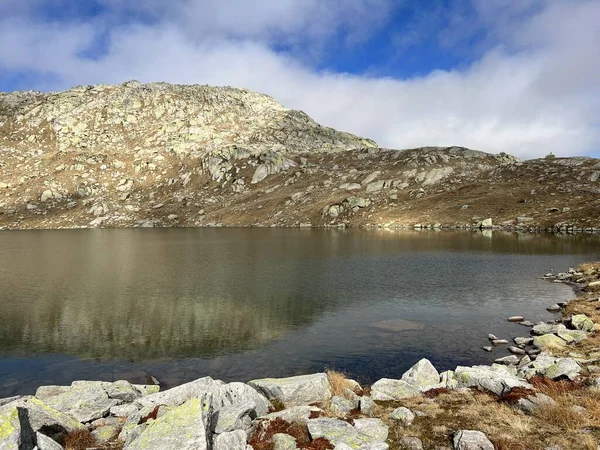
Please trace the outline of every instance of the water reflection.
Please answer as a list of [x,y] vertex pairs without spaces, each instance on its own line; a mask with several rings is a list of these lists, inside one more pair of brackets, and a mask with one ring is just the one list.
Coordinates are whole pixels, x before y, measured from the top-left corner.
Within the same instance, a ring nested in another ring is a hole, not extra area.
[[[510,313],[541,315],[546,301],[572,296],[568,288],[538,281],[534,277],[552,268],[558,270],[598,255],[599,243],[595,236],[564,237],[547,235],[411,232],[372,230],[173,229],[169,230],[101,230],[0,232],[0,359],[0,383],[15,374],[14,357],[40,361],[47,355],[69,355],[86,360],[96,360],[107,368],[131,360],[128,371],[159,364],[161,360],[189,361],[188,376],[207,370],[220,370],[223,377],[269,373],[273,366],[289,363],[288,372],[343,363],[360,372],[399,364],[386,360],[426,351],[442,359],[449,348],[465,357],[478,344],[471,341],[493,325],[506,330],[502,317]],[[382,358],[379,362],[371,361],[373,354]]]

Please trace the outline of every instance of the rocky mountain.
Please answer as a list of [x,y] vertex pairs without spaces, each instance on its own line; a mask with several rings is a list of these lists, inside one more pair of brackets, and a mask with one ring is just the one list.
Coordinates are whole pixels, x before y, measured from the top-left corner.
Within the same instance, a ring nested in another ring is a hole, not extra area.
[[115,86],[103,85],[77,87],[61,93],[18,92],[0,94],[0,228],[32,228],[219,226],[372,226],[426,228],[487,226],[491,224],[509,228],[551,228],[566,231],[600,230],[600,161],[592,158],[555,158],[521,161],[506,154],[494,155],[458,147],[445,148],[429,147],[402,151],[379,148],[375,142],[319,125],[303,112],[286,109],[268,96],[241,89],[219,87],[170,85],[165,83],[143,84],[134,81]]

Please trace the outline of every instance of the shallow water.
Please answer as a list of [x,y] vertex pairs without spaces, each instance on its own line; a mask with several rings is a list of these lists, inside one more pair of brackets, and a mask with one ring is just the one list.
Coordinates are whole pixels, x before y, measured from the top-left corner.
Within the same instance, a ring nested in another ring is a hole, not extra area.
[[366,383],[382,377],[397,377],[420,357],[430,358],[440,370],[460,364],[488,363],[506,352],[497,348],[492,355],[481,351],[489,332],[505,338],[528,334],[528,328],[506,322],[508,315],[523,315],[534,321],[553,317],[544,310],[549,304],[574,297],[571,288],[535,278],[553,269],[557,272],[600,255],[600,240],[593,236],[567,236],[431,232],[291,229],[148,229],[128,230],[29,231],[0,232],[0,396],[32,392],[42,384],[66,384],[76,379],[126,379],[142,383],[150,373],[168,387],[206,375],[228,380],[244,380],[267,376],[286,376],[332,368],[345,371]]

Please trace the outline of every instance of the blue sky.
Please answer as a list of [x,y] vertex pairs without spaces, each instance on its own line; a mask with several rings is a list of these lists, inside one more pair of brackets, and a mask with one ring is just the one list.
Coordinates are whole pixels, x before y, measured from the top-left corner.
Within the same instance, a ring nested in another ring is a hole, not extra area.
[[504,151],[524,158],[544,156],[551,151],[558,155],[600,155],[600,37],[600,0],[258,0],[1,0],[0,5],[0,90],[63,90],[78,84],[117,83],[131,80],[240,86],[268,93],[288,107],[302,109],[321,123],[375,139],[382,147],[403,148],[427,145],[460,145],[492,152]]

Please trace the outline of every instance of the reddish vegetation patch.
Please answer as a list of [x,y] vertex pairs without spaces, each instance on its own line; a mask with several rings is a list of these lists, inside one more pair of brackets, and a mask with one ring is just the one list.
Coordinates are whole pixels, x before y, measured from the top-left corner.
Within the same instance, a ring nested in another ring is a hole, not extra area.
[[296,444],[299,449],[312,450],[327,450],[335,448],[327,439],[319,438],[311,441],[307,426],[299,423],[289,423],[280,418],[270,421],[264,421],[259,424],[256,431],[250,438],[248,442],[254,450],[273,450],[273,444],[272,439],[273,435],[281,433],[290,435],[296,439]]
[[537,393],[532,390],[520,387],[515,387],[509,392],[504,395],[498,399],[498,401],[510,404],[515,404],[521,399],[530,397],[535,395]]
[[141,419],[141,424],[145,423],[150,420],[156,420],[157,418],[158,413],[159,409],[159,406],[156,406],[151,413]]
[[537,376],[530,379],[529,382],[533,385],[535,389],[551,397],[558,396],[585,389],[585,385],[581,382],[575,382],[564,380],[555,381],[544,377]]
[[427,391],[422,394],[427,398],[434,398],[442,394],[449,394],[450,390],[446,388],[435,388]]
[[314,419],[324,417],[325,415],[323,411],[311,411],[309,415],[309,419]]

